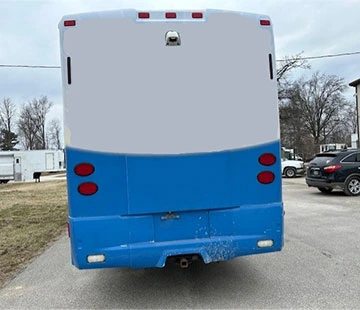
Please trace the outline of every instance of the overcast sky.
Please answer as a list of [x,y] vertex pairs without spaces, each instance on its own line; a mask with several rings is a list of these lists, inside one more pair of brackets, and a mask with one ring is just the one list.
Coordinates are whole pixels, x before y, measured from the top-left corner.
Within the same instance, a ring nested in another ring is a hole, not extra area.
[[[274,26],[276,53],[277,59],[303,52],[303,56],[313,56],[353,52],[360,52],[359,16],[360,8],[360,0],[222,0],[218,1],[184,0],[155,0],[151,1],[141,0],[108,0],[104,1],[88,0],[0,0],[0,65],[60,65],[58,23],[65,14],[126,8],[147,9],[179,9],[208,8],[229,9],[266,14],[270,16]],[[8,68],[0,67],[0,98],[9,97],[20,107],[24,102],[45,95],[55,104],[48,118],[58,117],[62,121],[62,107],[60,69],[46,69]],[[360,77],[360,54],[350,56],[328,58],[310,61],[311,69],[307,74],[318,71],[344,78],[346,84]],[[349,87],[347,94],[349,100],[355,100],[353,96],[354,89]],[[304,71],[295,73],[300,76]]]

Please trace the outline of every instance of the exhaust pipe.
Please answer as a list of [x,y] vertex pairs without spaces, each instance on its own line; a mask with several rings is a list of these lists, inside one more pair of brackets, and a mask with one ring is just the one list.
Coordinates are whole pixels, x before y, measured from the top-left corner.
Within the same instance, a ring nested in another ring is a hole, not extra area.
[[183,269],[188,268],[189,264],[189,262],[187,258],[181,258],[180,263],[180,267]]
[[168,256],[166,260],[165,264],[170,261],[178,266],[183,269],[189,268],[190,264],[195,261],[197,261],[203,258],[198,254],[182,254],[184,255],[180,255]]

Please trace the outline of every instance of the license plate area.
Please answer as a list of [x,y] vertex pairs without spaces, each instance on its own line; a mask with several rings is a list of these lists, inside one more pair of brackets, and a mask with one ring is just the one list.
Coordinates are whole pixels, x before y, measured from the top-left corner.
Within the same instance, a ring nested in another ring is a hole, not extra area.
[[311,175],[317,177],[321,175],[320,170],[319,168],[312,168],[310,172]]
[[170,212],[153,216],[154,220],[154,233],[155,241],[159,242],[164,241],[170,241],[192,239],[203,238],[207,238],[209,235],[209,229],[208,225],[209,221],[208,211],[200,211],[198,212]]

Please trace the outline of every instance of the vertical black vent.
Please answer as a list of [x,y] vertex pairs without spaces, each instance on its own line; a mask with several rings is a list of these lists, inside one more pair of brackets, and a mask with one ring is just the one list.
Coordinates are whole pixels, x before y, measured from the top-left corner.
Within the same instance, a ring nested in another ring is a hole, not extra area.
[[69,57],[67,57],[67,75],[68,83],[70,86],[71,82],[71,58]]
[[273,80],[273,65],[272,58],[272,54],[269,54],[269,67],[270,75],[270,79]]

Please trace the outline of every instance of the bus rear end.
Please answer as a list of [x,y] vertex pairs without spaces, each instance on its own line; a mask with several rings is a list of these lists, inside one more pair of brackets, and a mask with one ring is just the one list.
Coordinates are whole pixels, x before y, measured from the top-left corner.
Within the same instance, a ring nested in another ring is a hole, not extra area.
[[136,268],[163,267],[169,258],[178,258],[185,267],[190,259],[201,257],[205,263],[228,260],[238,256],[279,251],[283,244],[283,210],[281,190],[280,152],[275,61],[271,22],[268,17],[231,11],[206,10],[202,11],[142,12],[131,10],[65,16],[59,25],[60,31],[69,207],[69,226],[73,264],[79,268],[128,267]]

